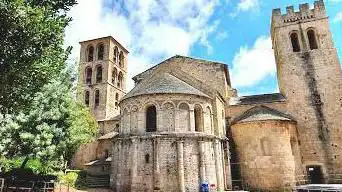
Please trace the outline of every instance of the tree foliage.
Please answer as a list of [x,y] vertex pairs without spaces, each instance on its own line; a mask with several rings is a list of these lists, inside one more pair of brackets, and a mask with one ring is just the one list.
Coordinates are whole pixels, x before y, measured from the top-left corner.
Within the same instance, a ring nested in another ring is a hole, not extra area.
[[64,162],[69,160],[80,144],[90,141],[97,132],[97,123],[83,104],[77,102],[74,97],[72,77],[67,69],[66,60],[71,49],[63,50],[64,30],[70,20],[66,15],[67,11],[75,4],[77,0],[1,0],[0,5],[0,122],[0,162],[11,161],[27,163],[28,159],[38,160],[46,172],[52,168],[61,167]]
[[40,91],[42,87],[52,79],[56,78],[64,67],[64,64],[68,54],[63,48],[64,29],[70,20],[65,13],[70,7],[76,3],[75,0],[4,0],[0,2],[0,102],[0,109],[2,113],[12,113],[23,109],[30,104],[32,98],[35,93]]
[[36,93],[33,98],[30,109],[15,115],[0,115],[0,144],[0,153],[7,158],[27,157],[31,159],[40,159],[42,163],[47,166],[61,166],[64,161],[70,160],[72,156],[80,144],[88,142],[97,134],[97,124],[95,120],[84,105],[76,101],[72,95],[71,84],[64,81],[66,80],[57,79],[44,86],[41,92]]

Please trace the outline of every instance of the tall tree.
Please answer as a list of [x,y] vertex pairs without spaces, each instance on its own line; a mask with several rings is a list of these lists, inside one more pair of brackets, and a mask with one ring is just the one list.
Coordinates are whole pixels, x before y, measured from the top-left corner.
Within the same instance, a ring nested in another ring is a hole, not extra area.
[[35,93],[40,91],[44,85],[52,79],[56,78],[64,67],[68,53],[63,48],[64,29],[70,20],[66,15],[67,10],[76,3],[76,0],[2,0],[0,3],[0,100],[0,111],[4,114],[23,110],[29,105]]
[[9,159],[14,158],[27,157],[23,164],[23,167],[28,159],[40,159],[42,163],[48,166],[53,162],[64,162],[70,160],[72,155],[76,151],[80,144],[90,141],[97,134],[97,124],[95,120],[84,105],[76,101],[71,90],[72,86],[70,82],[70,78],[59,78],[44,86],[41,92],[36,93],[32,100],[30,109],[15,115],[0,116],[0,154]]

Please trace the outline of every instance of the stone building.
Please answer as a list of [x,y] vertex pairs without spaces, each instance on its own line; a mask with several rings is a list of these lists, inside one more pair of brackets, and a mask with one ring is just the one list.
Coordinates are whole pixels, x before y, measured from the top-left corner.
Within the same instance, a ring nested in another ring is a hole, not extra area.
[[[280,93],[247,96],[239,97],[236,90],[232,88],[227,65],[221,63],[181,56],[174,56],[139,74],[134,77],[135,87],[126,95],[124,87],[127,68],[127,50],[111,37],[81,42],[80,85],[78,97],[90,107],[104,131],[101,138],[110,143],[93,145],[101,151],[106,147],[107,151],[93,158],[99,160],[99,156],[105,155],[111,164],[110,170],[97,170],[93,172],[110,174],[110,185],[116,191],[199,191],[201,183],[206,182],[219,191],[242,188],[252,190],[274,191],[287,189],[299,184],[310,183],[341,183],[342,179],[342,84],[340,64],[330,31],[328,19],[323,1],[315,1],[312,10],[308,4],[301,4],[297,13],[291,5],[283,15],[279,8],[272,11],[271,34],[276,62]],[[81,151],[76,156],[88,165]],[[92,149],[85,147],[90,153]]]

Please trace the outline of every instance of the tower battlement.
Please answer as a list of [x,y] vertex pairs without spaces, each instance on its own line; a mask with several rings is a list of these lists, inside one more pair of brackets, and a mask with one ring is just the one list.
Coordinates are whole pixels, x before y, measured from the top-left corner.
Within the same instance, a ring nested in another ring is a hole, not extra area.
[[314,8],[310,10],[310,6],[308,3],[302,4],[299,5],[299,12],[295,12],[294,7],[295,6],[290,6],[286,7],[286,14],[282,14],[280,8],[276,9],[273,9],[272,14],[272,26],[280,26],[293,23],[309,21],[310,20],[322,18],[326,18],[326,12],[324,2],[323,0],[319,0],[314,2]]

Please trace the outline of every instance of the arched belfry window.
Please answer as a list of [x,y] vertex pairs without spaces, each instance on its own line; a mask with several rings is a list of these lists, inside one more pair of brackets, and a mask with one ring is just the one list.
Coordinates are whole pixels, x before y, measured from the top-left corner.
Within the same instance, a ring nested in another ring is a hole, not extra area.
[[118,88],[122,88],[123,86],[123,75],[121,71],[118,76],[118,80],[117,85]]
[[300,52],[301,50],[299,40],[298,34],[297,32],[293,32],[290,36],[293,50],[293,52]]
[[118,48],[119,47],[115,46],[114,51],[114,57],[113,58],[114,62],[117,62],[119,53]]
[[102,67],[100,66],[99,65],[96,69],[96,83],[101,83],[102,81]]
[[97,90],[95,92],[95,98],[94,102],[95,104],[95,108],[99,106],[100,102],[100,92],[101,91]]
[[94,47],[93,46],[89,46],[87,50],[87,61],[89,62],[93,61],[94,57]]
[[122,67],[124,66],[124,56],[122,51],[121,50],[119,57],[119,66]]
[[104,46],[105,45],[102,44],[98,45],[98,49],[97,52],[98,50],[98,55],[97,59],[99,60],[103,60],[104,56]]
[[200,105],[196,105],[194,110],[195,122],[195,131],[198,132],[203,132],[203,110],[201,106]]
[[146,132],[153,132],[157,131],[157,116],[156,107],[153,105],[149,106],[146,110]]
[[87,69],[86,67],[86,84],[91,84],[92,78],[92,70],[89,66]]
[[117,108],[119,101],[119,94],[117,92],[115,95],[115,105]]
[[88,106],[89,106],[89,101],[90,95],[89,91],[86,91],[85,94],[85,105]]
[[307,31],[307,35],[309,43],[309,46],[311,50],[316,49],[318,49],[317,39],[316,38],[315,31],[312,29],[311,29]]
[[118,73],[116,68],[114,68],[112,74],[112,84],[115,85],[115,83],[117,80]]

